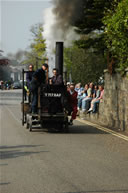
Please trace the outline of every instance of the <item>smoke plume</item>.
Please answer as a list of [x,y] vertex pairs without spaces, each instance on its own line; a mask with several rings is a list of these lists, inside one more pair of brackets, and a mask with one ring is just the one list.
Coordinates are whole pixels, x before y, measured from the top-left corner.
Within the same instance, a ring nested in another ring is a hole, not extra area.
[[74,23],[78,20],[81,15],[82,11],[82,4],[83,0],[53,0],[52,3],[52,7],[45,10],[44,17],[44,27],[43,25],[44,30],[43,34],[45,39],[46,39],[46,42],[48,50],[49,51],[53,49],[54,49],[56,40],[57,41],[64,41],[65,46],[70,46],[73,40],[75,40],[79,38],[79,35],[75,33],[75,28],[73,27]]
[[81,11],[83,7],[82,4],[83,6],[83,0],[55,0],[53,1],[54,5],[53,12],[56,16],[57,23],[58,27],[60,27],[65,31],[77,21],[81,15],[82,12]]

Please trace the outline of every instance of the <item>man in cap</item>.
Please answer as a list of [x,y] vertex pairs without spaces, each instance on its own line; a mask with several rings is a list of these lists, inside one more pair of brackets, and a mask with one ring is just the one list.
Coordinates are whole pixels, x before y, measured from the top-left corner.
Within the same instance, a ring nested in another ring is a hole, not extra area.
[[41,84],[45,84],[46,82],[46,73],[48,70],[48,64],[44,63],[41,68],[34,72],[33,75],[31,83],[31,91],[33,95],[32,102],[32,113],[37,113],[38,96],[38,88]]
[[37,81],[38,85],[41,85],[42,83],[45,84],[46,82],[46,72],[48,69],[48,64],[44,63],[41,68],[35,71],[33,75],[33,78]]

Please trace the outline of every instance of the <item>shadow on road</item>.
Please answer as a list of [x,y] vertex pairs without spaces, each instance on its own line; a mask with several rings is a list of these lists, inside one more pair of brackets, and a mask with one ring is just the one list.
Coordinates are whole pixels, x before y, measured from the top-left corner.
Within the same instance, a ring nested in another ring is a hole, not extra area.
[[0,164],[0,166],[7,166],[9,164]]
[[[50,151],[44,151],[46,150],[42,151],[37,151],[39,150],[33,151],[24,151],[24,148],[33,148],[41,146],[39,145],[21,145],[17,146],[4,146],[0,147],[0,149],[4,150],[2,151],[0,151],[0,159],[2,160],[7,159],[11,159],[20,157],[25,156],[29,156],[33,154],[47,153]],[[18,148],[18,150],[12,150],[12,149],[16,149]],[[11,149],[11,150],[6,151],[8,150],[6,149]],[[20,151],[19,148],[20,148],[21,148]],[[21,149],[23,148],[23,150]]]
[[[61,129],[59,130],[58,130],[53,129],[49,130],[44,131],[47,132],[51,134],[108,134],[109,136],[109,133],[99,130],[96,128],[92,126],[84,125],[72,125],[74,126],[69,126],[69,130],[68,133],[64,133]],[[35,132],[37,131],[35,128]]]
[[8,185],[12,183],[8,182],[6,183],[0,183],[0,185]]
[[82,134],[80,133],[89,134],[107,134],[109,133],[100,130],[92,126],[86,125],[74,125],[71,127],[69,127],[69,133],[74,134]]
[[74,192],[62,192],[65,193],[128,193],[128,189],[124,190],[125,189],[121,189],[119,190],[100,190],[92,191],[88,191]]
[[19,148],[27,148],[38,147],[45,146],[43,145],[19,145],[17,146],[0,146],[0,149],[11,149],[16,148],[14,149]]

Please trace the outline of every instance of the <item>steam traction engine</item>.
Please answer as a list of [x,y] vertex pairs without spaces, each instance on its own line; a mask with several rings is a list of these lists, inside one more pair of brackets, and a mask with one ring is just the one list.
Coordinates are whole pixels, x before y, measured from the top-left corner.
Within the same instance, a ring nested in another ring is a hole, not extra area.
[[[30,113],[31,104],[31,100],[28,102],[25,101],[24,81],[24,74],[28,71],[23,71],[23,85],[22,104],[22,124],[23,126],[26,122],[26,128],[30,131],[40,125],[42,129],[43,128],[53,128],[66,132],[68,131],[68,114],[66,109],[68,101],[67,90],[66,86],[62,85],[56,85],[44,84],[39,87],[38,92],[38,114],[34,115]],[[56,45],[56,67],[61,75],[63,75],[63,42],[57,42]]]

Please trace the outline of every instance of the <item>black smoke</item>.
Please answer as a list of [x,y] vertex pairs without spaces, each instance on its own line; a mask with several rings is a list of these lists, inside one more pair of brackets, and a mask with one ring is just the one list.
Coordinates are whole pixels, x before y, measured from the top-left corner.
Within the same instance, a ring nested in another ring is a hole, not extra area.
[[85,8],[85,2],[91,1],[89,0],[52,0],[52,7],[47,9],[44,13],[44,26],[43,24],[44,31],[43,35],[46,40],[47,48],[48,52],[52,52],[53,49],[54,51],[55,42],[60,41],[64,41],[65,48],[71,45],[74,40],[78,40],[80,37],[81,36],[77,33],[77,27],[79,26],[79,22],[81,25],[81,21],[83,17]]
[[79,21],[82,16],[84,10],[83,9],[84,1],[87,1],[85,0],[53,0],[54,8],[53,7],[53,12],[56,18],[57,22],[57,27],[58,27],[65,31],[71,26],[75,26],[75,24],[78,20]]

